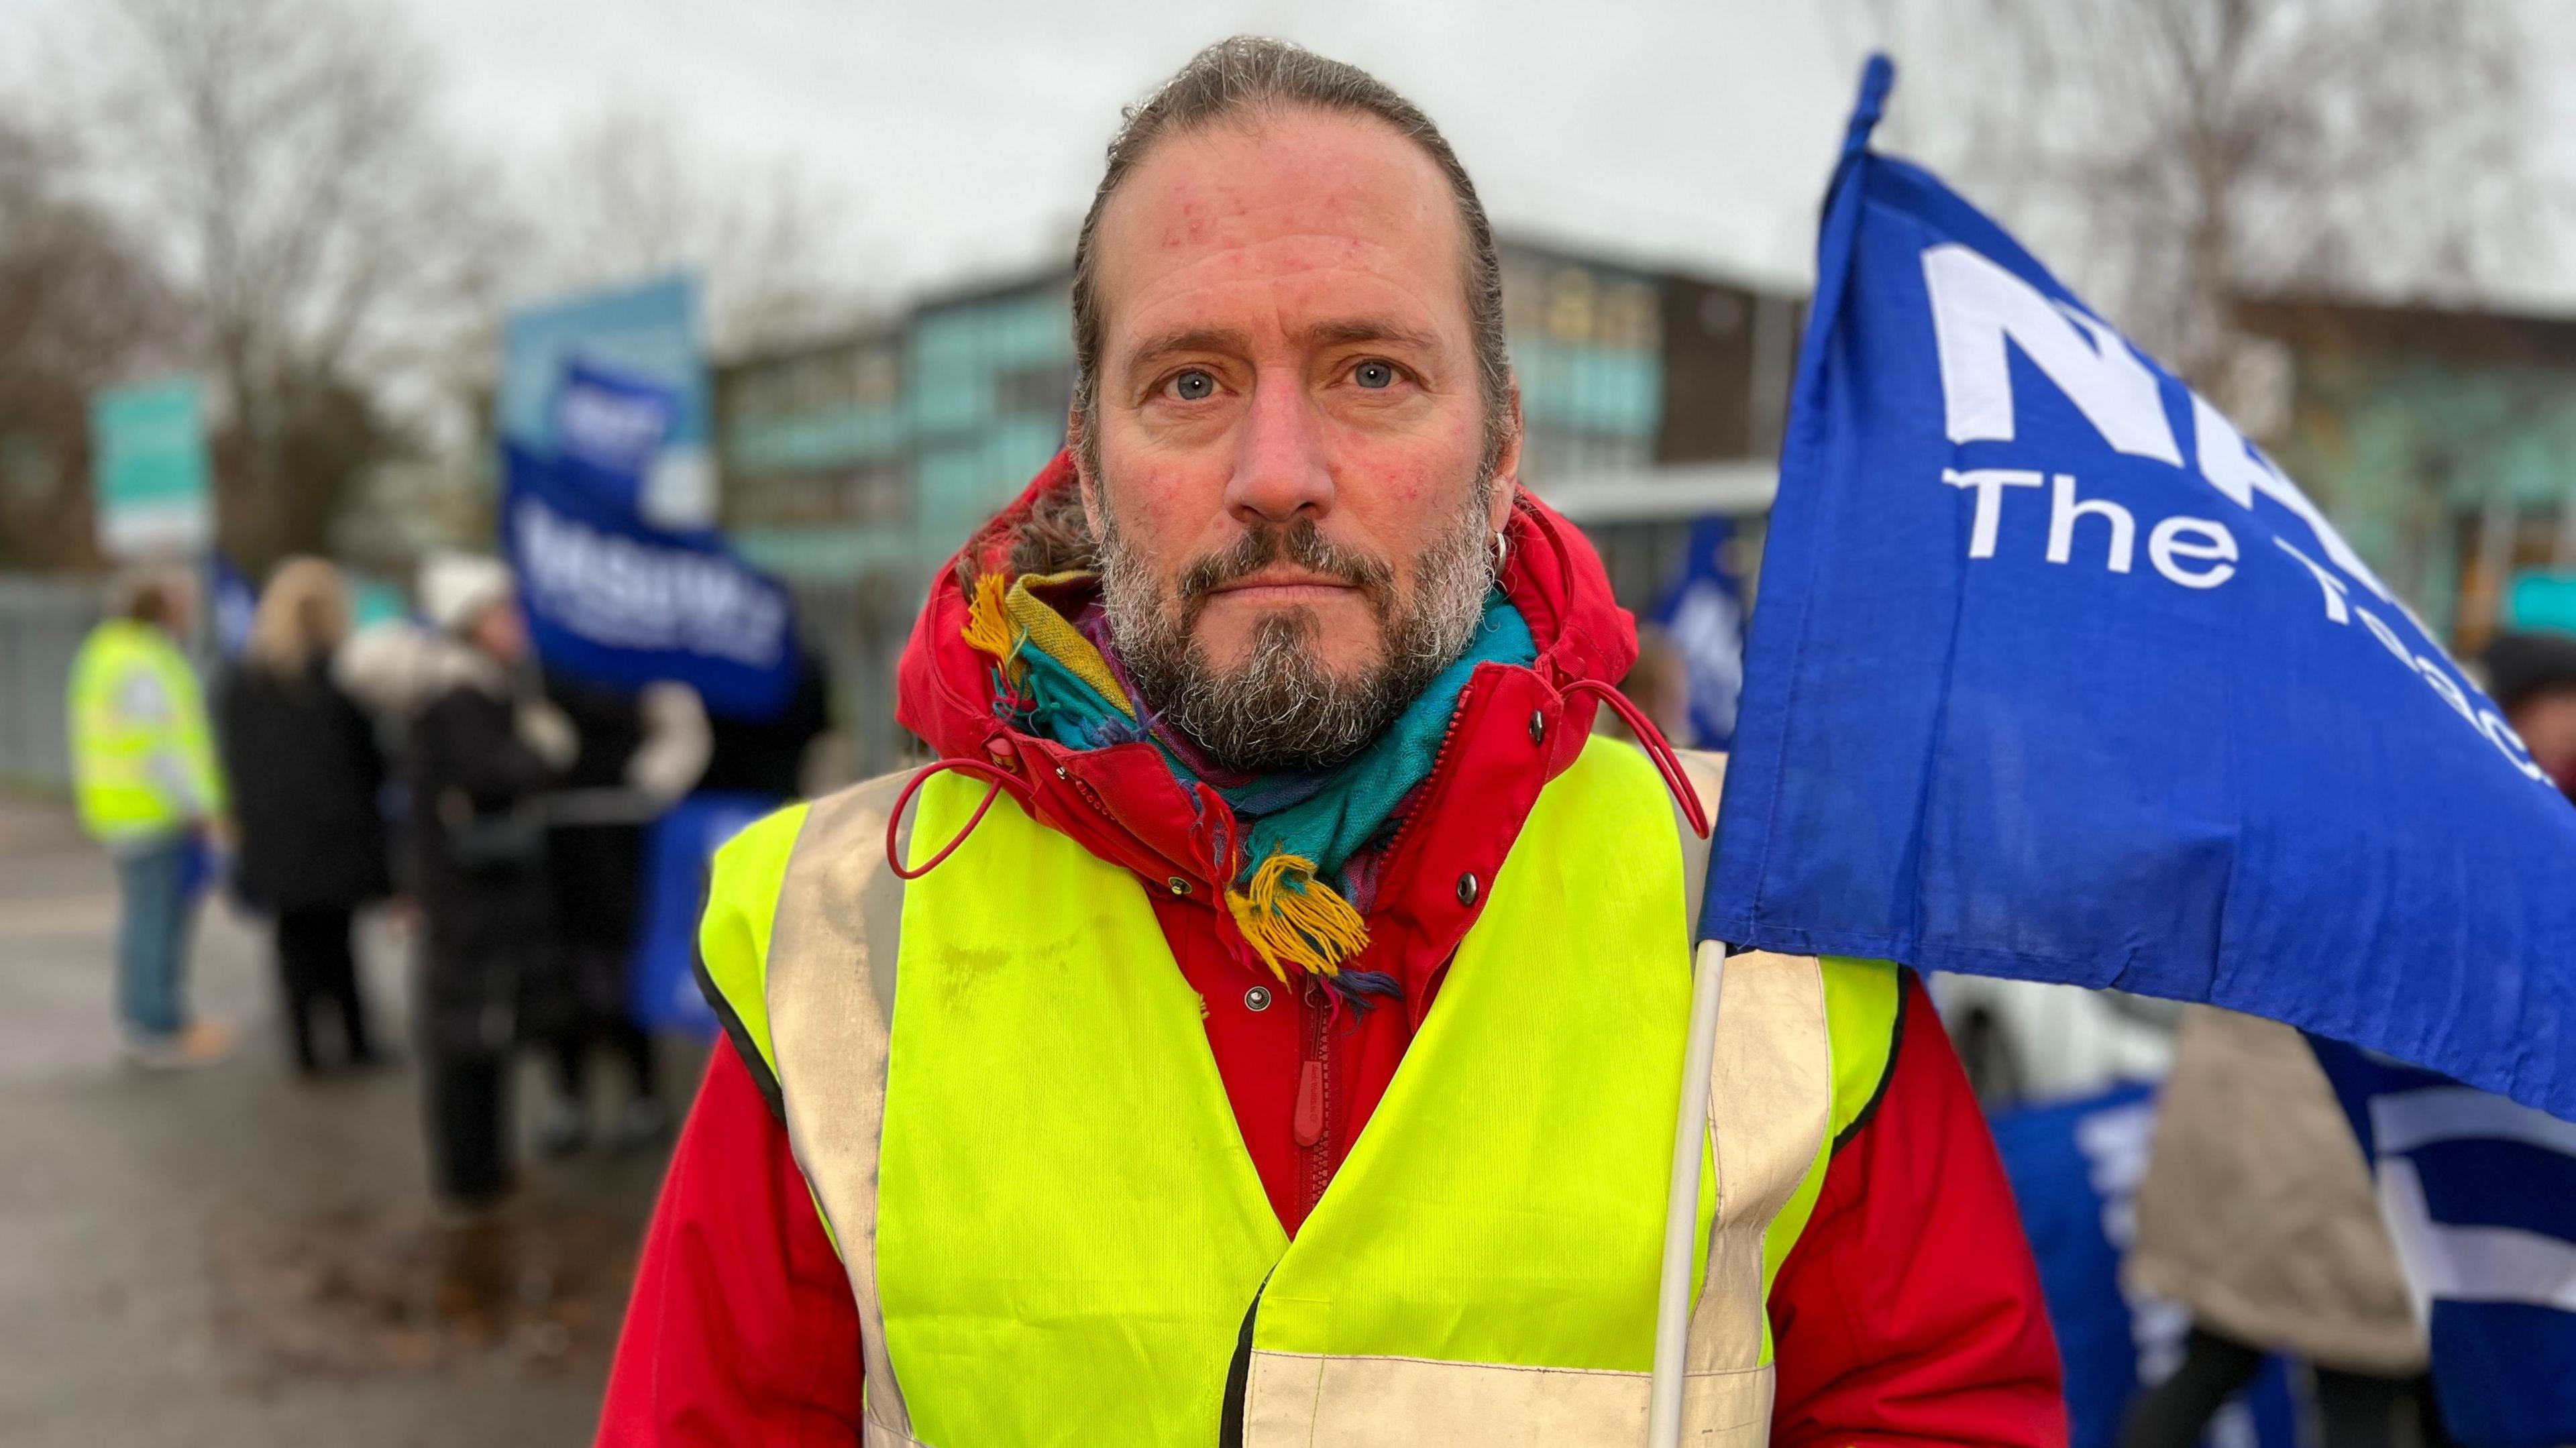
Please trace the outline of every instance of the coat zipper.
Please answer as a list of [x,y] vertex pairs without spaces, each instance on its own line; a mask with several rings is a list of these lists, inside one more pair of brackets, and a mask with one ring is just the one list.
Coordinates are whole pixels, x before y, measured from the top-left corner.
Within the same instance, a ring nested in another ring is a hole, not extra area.
[[[1440,743],[1435,751],[1431,772],[1424,777],[1426,782],[1436,777],[1446,760],[1451,743],[1456,737],[1472,696],[1472,684],[1461,689],[1445,727]],[[1402,819],[1379,857],[1390,862],[1399,858],[1398,850],[1412,831],[1419,816],[1426,812],[1418,806]]]
[[1332,1065],[1332,1011],[1327,991],[1318,979],[1308,975],[1302,981],[1300,996],[1306,1040],[1292,1125],[1293,1134],[1305,1157],[1301,1222],[1319,1203],[1333,1176],[1331,1117],[1334,1080]]

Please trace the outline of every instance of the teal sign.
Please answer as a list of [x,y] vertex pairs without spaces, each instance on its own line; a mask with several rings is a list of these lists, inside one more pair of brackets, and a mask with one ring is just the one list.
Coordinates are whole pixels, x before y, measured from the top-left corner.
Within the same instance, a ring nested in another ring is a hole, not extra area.
[[213,517],[210,478],[198,383],[192,378],[103,391],[91,401],[91,422],[96,524],[100,546],[110,556],[123,559],[193,553],[213,545]]
[[2515,630],[2552,630],[2576,632],[2576,575],[2541,572],[2526,572],[2513,579],[2506,610],[2506,625]]

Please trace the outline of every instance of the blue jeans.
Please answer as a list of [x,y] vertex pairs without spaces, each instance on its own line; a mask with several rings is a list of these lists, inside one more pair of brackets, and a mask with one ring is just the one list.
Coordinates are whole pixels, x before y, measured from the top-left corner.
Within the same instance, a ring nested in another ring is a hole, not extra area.
[[181,995],[194,901],[191,880],[198,848],[192,836],[184,834],[137,848],[118,857],[122,904],[119,947],[119,1007],[126,1029],[139,1036],[166,1037],[179,1033],[188,1021]]

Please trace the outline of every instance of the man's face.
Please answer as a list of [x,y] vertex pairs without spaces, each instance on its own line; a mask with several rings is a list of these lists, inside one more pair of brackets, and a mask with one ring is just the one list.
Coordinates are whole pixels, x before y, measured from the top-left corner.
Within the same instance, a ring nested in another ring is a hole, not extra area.
[[1463,230],[1448,184],[1430,158],[1379,120],[1297,109],[1165,138],[1141,161],[1103,211],[1095,237],[1103,329],[1084,501],[1101,548],[1111,624],[1142,692],[1226,762],[1247,767],[1331,763],[1371,738],[1471,637],[1490,578],[1492,538],[1507,515],[1517,455],[1516,424],[1489,478],[1481,476],[1487,423],[1466,296]]

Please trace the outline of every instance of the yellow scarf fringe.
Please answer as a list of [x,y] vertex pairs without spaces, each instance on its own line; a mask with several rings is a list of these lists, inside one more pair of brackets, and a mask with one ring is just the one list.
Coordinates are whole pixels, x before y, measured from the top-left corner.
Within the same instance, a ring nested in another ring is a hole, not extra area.
[[[1242,933],[1281,983],[1288,981],[1284,961],[1316,975],[1336,975],[1342,963],[1365,948],[1369,937],[1362,916],[1331,887],[1316,878],[1314,861],[1280,850],[1260,863],[1244,891],[1228,890],[1226,900]],[[978,576],[962,636],[969,645],[995,659],[1014,689],[1024,682],[1029,668],[1018,656],[1031,635],[1027,623],[1014,618],[1014,592],[1024,606],[1036,603],[1000,574]],[[1103,666],[1104,696],[1123,705],[1123,696]]]
[[1027,666],[1016,658],[1026,634],[1010,617],[1007,607],[1008,580],[999,573],[986,573],[977,577],[966,624],[962,630],[963,641],[994,658],[1014,689],[1026,679]]
[[1314,974],[1336,975],[1342,963],[1366,947],[1368,936],[1363,918],[1349,903],[1316,877],[1313,861],[1280,850],[1258,865],[1245,891],[1227,891],[1227,902],[1243,935],[1283,984],[1288,979],[1283,960]]

